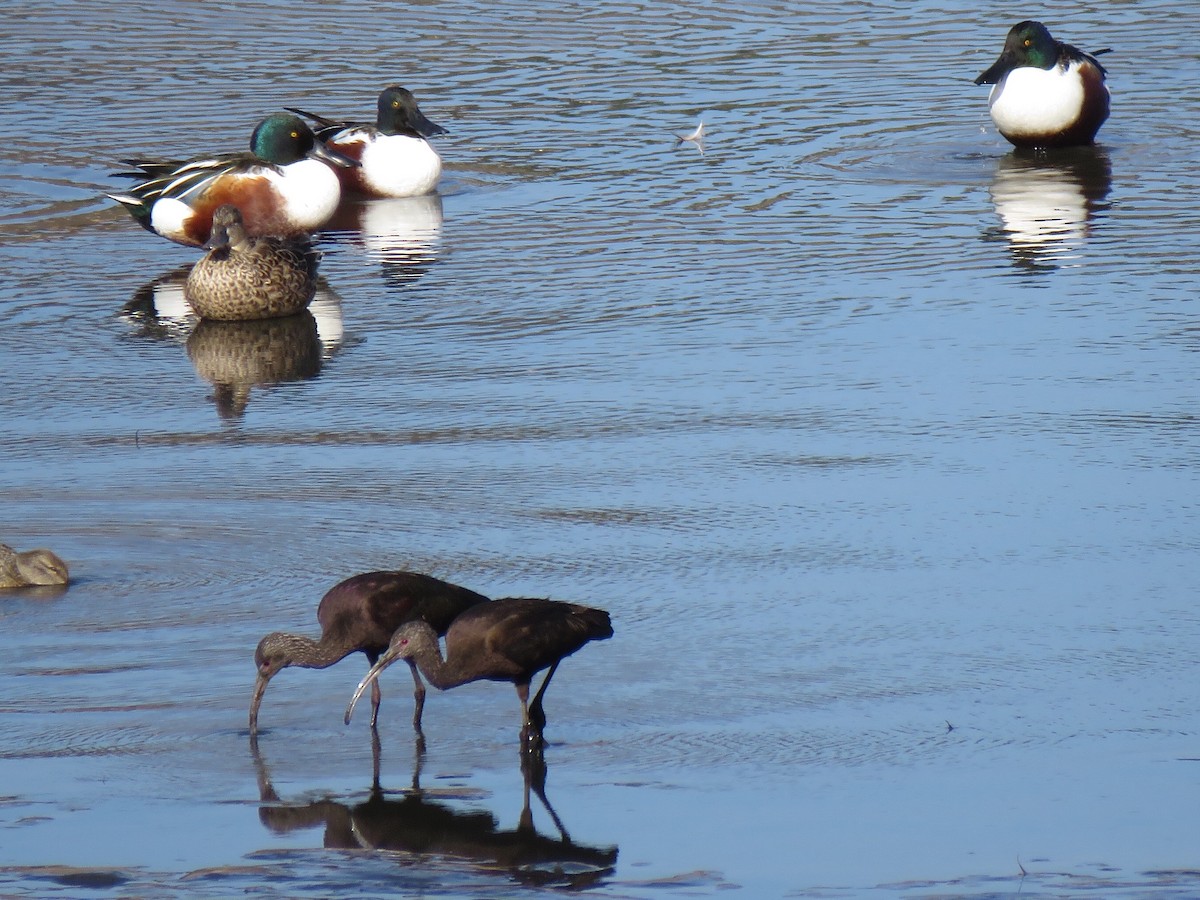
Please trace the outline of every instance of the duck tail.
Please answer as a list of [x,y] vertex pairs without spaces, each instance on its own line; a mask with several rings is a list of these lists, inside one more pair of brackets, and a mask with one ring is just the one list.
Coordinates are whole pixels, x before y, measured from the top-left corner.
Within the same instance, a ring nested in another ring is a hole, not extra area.
[[149,232],[155,232],[151,223],[151,210],[144,200],[136,196],[127,194],[105,194],[108,198],[122,205],[130,214],[135,221]]

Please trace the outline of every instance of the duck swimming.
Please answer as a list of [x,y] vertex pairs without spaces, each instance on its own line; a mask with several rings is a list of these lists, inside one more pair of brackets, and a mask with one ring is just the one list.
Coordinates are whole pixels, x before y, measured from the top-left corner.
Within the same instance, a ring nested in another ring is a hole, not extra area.
[[18,552],[8,545],[0,544],[0,588],[15,588],[51,585],[66,585],[69,580],[69,572],[67,564],[54,553],[46,549],[39,549],[23,552]]
[[251,237],[247,235],[241,213],[236,207],[226,204],[214,210],[208,252],[193,266],[184,284],[184,296],[196,314],[205,319],[226,320],[244,320],[265,319],[293,315],[307,308],[315,293],[318,254],[305,241],[275,237]]
[[413,94],[405,88],[393,85],[384,89],[377,101],[377,118],[374,124],[338,121],[294,108],[287,109],[314,121],[317,137],[338,153],[359,163],[357,167],[338,169],[344,192],[371,197],[397,198],[422,195],[435,190],[442,170],[442,159],[426,138],[447,133],[446,129],[430,121],[421,111]]
[[1043,23],[1027,19],[1010,28],[1002,53],[995,63],[976,78],[975,84],[993,84],[989,97],[990,114],[999,131],[1010,143],[1020,147],[1048,148],[1092,144],[1096,134],[1109,115],[1110,93],[1106,83],[1106,71],[1095,58],[1106,50],[1090,54],[1055,39]]
[[278,113],[263,119],[252,133],[249,152],[223,154],[183,162],[175,160],[125,160],[140,171],[116,174],[141,180],[126,193],[107,195],[127,209],[136,221],[146,229],[183,245],[201,246],[208,240],[214,211],[222,205],[233,204],[241,211],[248,235],[296,236],[308,234],[325,224],[335,213],[341,198],[341,185],[332,167],[358,167],[358,163],[326,147],[296,115]]

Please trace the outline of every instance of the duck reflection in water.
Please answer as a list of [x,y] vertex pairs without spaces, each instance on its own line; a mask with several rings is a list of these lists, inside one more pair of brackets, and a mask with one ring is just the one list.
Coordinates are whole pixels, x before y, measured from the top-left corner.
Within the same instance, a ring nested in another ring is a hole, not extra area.
[[[272,833],[280,834],[323,826],[325,848],[392,851],[420,857],[433,854],[441,862],[458,860],[486,871],[495,871],[523,884],[578,888],[592,886],[613,873],[619,848],[586,846],[572,841],[545,795],[546,766],[539,754],[522,754],[523,804],[516,829],[499,829],[495,815],[485,810],[458,807],[465,794],[459,791],[421,789],[420,779],[425,749],[423,739],[417,738],[411,787],[401,791],[385,791],[380,784],[380,741],[377,733],[372,733],[374,772],[369,798],[354,805],[329,798],[294,805],[281,801],[271,782],[270,774],[253,735],[250,744],[258,778],[261,804],[259,818]],[[558,829],[558,838],[540,834],[534,826],[529,794],[536,794]]]
[[263,320],[222,322],[198,319],[184,297],[184,286],[192,266],[180,266],[140,287],[122,310],[121,317],[135,329],[136,337],[181,342],[198,374],[214,386],[213,398],[222,419],[236,420],[244,416],[252,388],[314,378],[325,362],[338,352],[344,341],[340,298],[322,277],[317,279],[315,295],[307,310],[291,316]]
[[421,279],[437,263],[443,224],[443,207],[441,194],[433,193],[412,197],[365,199],[344,199],[333,219],[323,228],[323,232],[343,233],[347,242],[361,247],[369,258],[378,263],[385,282],[394,286],[408,288]]
[[985,238],[1007,241],[1014,266],[1034,273],[1052,271],[1075,260],[1092,230],[1094,217],[1110,205],[1105,201],[1111,189],[1112,174],[1109,156],[1102,147],[1086,146],[1049,151],[1015,150],[1000,159],[990,187],[991,198],[1001,221],[1000,227],[985,232]]
[[320,372],[322,361],[321,347],[315,318],[307,311],[287,317],[250,321],[200,321],[188,337],[186,344],[187,353],[198,375],[214,385],[213,399],[223,420],[239,419],[244,415],[252,389],[313,378]]
[[132,327],[136,337],[184,342],[198,320],[184,296],[184,285],[193,264],[186,264],[170,270],[140,286],[122,309],[120,315],[125,322]]

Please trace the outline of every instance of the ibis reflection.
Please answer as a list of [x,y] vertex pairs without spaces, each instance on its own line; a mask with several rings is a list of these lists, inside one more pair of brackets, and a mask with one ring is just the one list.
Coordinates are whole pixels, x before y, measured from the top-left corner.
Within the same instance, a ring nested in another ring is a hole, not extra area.
[[[258,778],[261,803],[258,814],[265,827],[276,834],[323,827],[325,847],[400,852],[416,856],[429,855],[458,860],[489,871],[501,872],[521,883],[577,888],[592,885],[613,872],[618,852],[617,847],[595,847],[574,843],[545,795],[546,765],[540,754],[522,754],[523,804],[516,829],[500,829],[493,813],[466,804],[478,804],[478,798],[461,790],[432,790],[421,788],[420,779],[424,753],[423,741],[417,740],[411,787],[397,791],[382,789],[379,778],[380,748],[378,733],[373,732],[374,775],[368,799],[353,804],[331,797],[299,803],[282,802],[272,785],[269,771],[253,736],[250,743]],[[559,836],[542,835],[534,827],[529,795],[535,794],[554,822]]]

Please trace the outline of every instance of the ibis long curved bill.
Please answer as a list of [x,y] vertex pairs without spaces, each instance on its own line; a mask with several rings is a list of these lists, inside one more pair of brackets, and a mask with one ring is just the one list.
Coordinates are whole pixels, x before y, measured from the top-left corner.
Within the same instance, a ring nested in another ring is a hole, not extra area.
[[390,647],[371,668],[358,685],[345,712],[344,723],[349,726],[355,706],[364,692],[379,676],[384,670],[399,658],[398,651]]
[[264,676],[261,672],[257,677],[251,700],[249,715],[249,728],[252,735],[257,731],[258,725],[258,716],[259,710],[263,696],[270,680],[270,676]]

